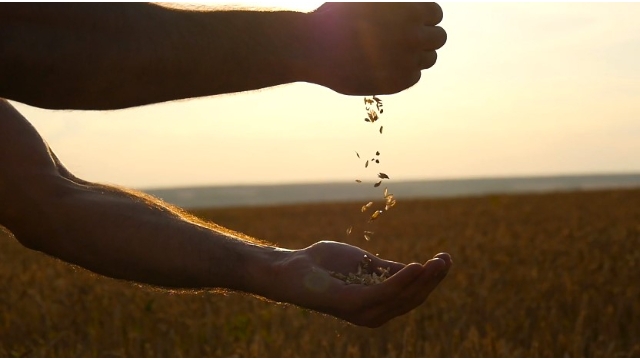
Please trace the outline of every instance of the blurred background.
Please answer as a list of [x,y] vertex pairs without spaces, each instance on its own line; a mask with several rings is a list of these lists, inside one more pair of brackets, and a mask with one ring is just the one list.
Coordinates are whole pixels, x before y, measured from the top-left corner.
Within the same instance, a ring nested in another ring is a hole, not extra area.
[[[223,294],[213,291],[168,291],[102,277],[25,248],[0,226],[0,315],[0,357],[588,357],[640,357],[640,288],[640,65],[640,3],[443,3],[444,26],[449,37],[434,68],[424,71],[421,83],[397,95],[382,96],[385,111],[379,123],[365,123],[363,98],[343,96],[315,85],[298,83],[253,92],[176,102],[110,112],[50,111],[14,104],[36,127],[71,171],[88,180],[143,189],[191,210],[197,216],[285,248],[300,249],[325,238],[346,242],[400,262],[425,261],[442,250],[451,254],[455,263],[445,280],[421,306],[377,329],[362,328],[294,306],[270,303],[242,294]],[[371,225],[360,211],[363,201],[378,200],[387,185],[399,204]],[[380,188],[371,187],[380,171],[390,175]],[[370,242],[362,238],[363,227],[376,231]],[[379,150],[380,164],[363,166]],[[305,3],[305,12],[320,4]]]
[[[362,98],[345,96],[312,84],[298,83],[251,92],[183,101],[109,112],[51,111],[15,104],[37,128],[71,171],[88,180],[145,189],[222,185],[248,185],[343,182],[352,183],[354,179],[373,180],[378,170],[387,173],[393,181],[403,181],[606,174],[631,174],[640,172],[640,65],[640,5],[636,3],[443,3],[444,19],[442,24],[449,36],[434,67],[424,72],[421,82],[400,94],[382,96],[386,112],[377,124],[364,123],[365,110]],[[380,165],[367,170],[353,152],[369,156],[380,150]],[[271,5],[308,11],[321,3],[306,3],[302,6],[276,2]],[[242,6],[265,6],[255,1]],[[384,134],[379,134],[377,125],[384,125]]]

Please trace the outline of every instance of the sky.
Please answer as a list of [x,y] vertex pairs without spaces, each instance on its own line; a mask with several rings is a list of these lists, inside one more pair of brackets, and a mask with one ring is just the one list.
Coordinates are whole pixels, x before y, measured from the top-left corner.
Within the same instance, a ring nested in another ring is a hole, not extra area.
[[[382,96],[385,111],[379,123],[364,123],[365,111],[362,97],[344,96],[314,84],[296,83],[257,91],[160,104],[124,110],[101,112],[44,110],[13,103],[38,130],[69,170],[86,180],[138,188],[244,184],[308,183],[373,179],[378,171],[386,172],[392,180],[408,180],[568,174],[640,172],[640,20],[640,3],[440,3],[445,14],[441,25],[449,35],[434,67],[423,72],[420,83],[398,94]],[[356,152],[366,157],[380,151],[380,165],[365,169]],[[384,134],[379,134],[377,125],[384,125]]]

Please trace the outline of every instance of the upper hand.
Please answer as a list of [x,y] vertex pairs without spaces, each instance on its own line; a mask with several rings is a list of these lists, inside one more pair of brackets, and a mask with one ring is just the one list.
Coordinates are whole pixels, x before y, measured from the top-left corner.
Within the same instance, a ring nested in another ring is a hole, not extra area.
[[[406,313],[423,303],[429,295],[446,275],[452,263],[450,255],[442,253],[423,264],[413,263],[407,265],[381,259],[357,247],[337,242],[323,241],[304,249],[292,252],[289,257],[283,264],[278,281],[280,298],[275,300],[284,301],[335,316],[361,326],[378,327],[395,317]],[[373,268],[390,268],[391,277],[379,284],[370,285],[348,284],[331,276],[328,271],[344,273],[354,272],[365,254],[372,259]]]
[[443,18],[442,8],[435,3],[326,3],[311,14],[313,58],[312,82],[328,87],[340,93],[350,95],[365,95],[397,93],[417,83],[421,76],[421,70],[429,68],[435,64],[437,56],[435,50],[443,46],[447,37],[446,32],[437,25]]

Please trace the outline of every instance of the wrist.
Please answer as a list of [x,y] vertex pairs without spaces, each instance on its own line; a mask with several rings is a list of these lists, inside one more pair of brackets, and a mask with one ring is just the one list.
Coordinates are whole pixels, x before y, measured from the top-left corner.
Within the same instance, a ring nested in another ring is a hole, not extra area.
[[[313,27],[310,23],[310,14],[291,11],[225,11],[211,13],[207,23],[211,25],[211,35],[225,31],[233,35],[224,38],[218,37],[214,39],[204,37],[208,44],[203,46],[206,52],[203,56],[195,58],[201,59],[197,76],[211,79],[205,86],[212,87],[202,91],[209,95],[258,89],[302,81],[310,81],[315,71],[316,56],[313,41]],[[224,24],[224,28],[220,30],[220,24]]]
[[358,24],[342,24],[337,16],[330,11],[320,10],[305,14],[304,24],[301,28],[301,36],[304,40],[301,46],[301,62],[299,66],[301,77],[303,81],[327,87],[336,91],[340,88],[340,82],[349,82],[348,78],[354,76],[352,67],[345,66],[353,62],[359,63],[355,54],[359,53],[350,45],[354,42],[349,32],[344,30],[345,26],[357,28]]
[[322,73],[323,66],[323,54],[326,49],[321,43],[323,35],[316,13],[311,13],[296,13],[292,16],[295,20],[290,22],[292,27],[288,30],[291,35],[289,55],[287,61],[293,81],[299,81],[317,84],[321,83],[324,76]]
[[261,27],[264,44],[257,50],[263,54],[254,54],[254,57],[258,57],[263,67],[262,71],[271,72],[278,78],[277,83],[289,83],[302,81],[307,82],[314,82],[317,71],[318,58],[319,54],[316,49],[316,27],[313,23],[313,14],[290,11],[280,11],[268,13],[262,13],[264,21]]
[[236,272],[236,276],[231,275],[227,278],[232,279],[236,278],[239,282],[232,280],[228,287],[230,289],[253,294],[273,300],[279,301],[281,296],[278,289],[284,266],[286,259],[294,252],[291,250],[268,246],[261,246],[243,242],[244,248],[241,252],[239,257],[241,260],[238,264],[238,268],[231,270]]
[[326,52],[331,50],[327,45],[326,37],[330,37],[331,29],[327,29],[324,19],[315,12],[301,14],[300,21],[297,32],[297,43],[296,56],[292,58],[293,63],[291,68],[296,71],[297,81],[301,81],[321,85],[326,81],[328,76],[332,76],[330,72],[325,71],[329,61]]

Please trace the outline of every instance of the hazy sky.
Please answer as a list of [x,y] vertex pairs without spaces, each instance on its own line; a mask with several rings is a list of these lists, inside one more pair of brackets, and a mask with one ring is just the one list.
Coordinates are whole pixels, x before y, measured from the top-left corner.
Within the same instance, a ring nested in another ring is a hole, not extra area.
[[[365,123],[362,97],[343,96],[316,85],[298,83],[260,91],[163,104],[112,112],[48,111],[15,104],[36,127],[71,171],[88,180],[141,188],[190,185],[310,182],[369,179],[382,170],[394,180],[581,173],[640,172],[640,3],[490,3],[441,3],[448,39],[434,68],[424,71],[421,82],[400,94],[384,96],[385,114],[378,124]],[[366,157],[380,150],[380,165],[366,171],[354,151]],[[377,125],[385,125],[381,136]]]

